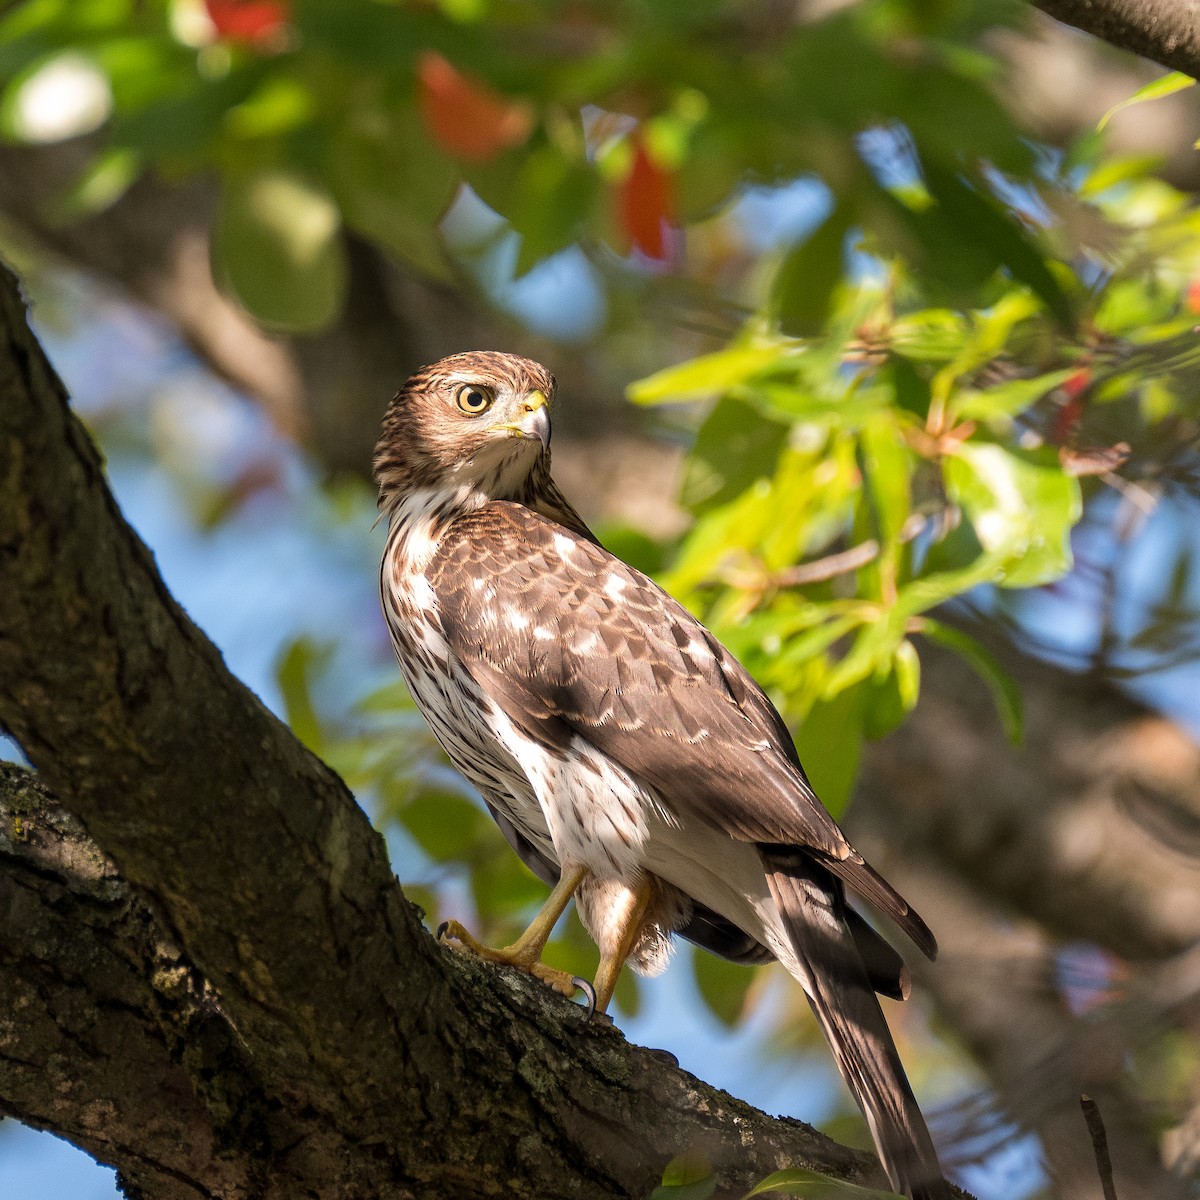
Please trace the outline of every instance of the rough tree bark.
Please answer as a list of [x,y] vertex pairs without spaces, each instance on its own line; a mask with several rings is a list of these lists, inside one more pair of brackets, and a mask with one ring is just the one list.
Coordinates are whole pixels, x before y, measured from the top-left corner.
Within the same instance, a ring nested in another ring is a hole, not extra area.
[[438,947],[409,908],[388,866],[383,844],[343,785],[225,669],[219,655],[166,592],[149,554],[117,513],[95,451],[28,328],[14,278],[2,271],[0,292],[0,723],[18,741],[62,807],[19,772],[4,772],[1,992],[8,1018],[0,1028],[0,1109],[65,1134],[122,1173],[133,1194],[149,1197],[242,1197],[645,1196],[672,1155],[698,1147],[712,1160],[727,1196],[786,1164],[808,1164],[858,1182],[881,1180],[873,1158],[839,1146],[799,1122],[772,1119],[695,1079],[535,984]]
[[1123,50],[1138,54],[1195,77],[1200,77],[1200,0],[1033,0],[1037,7],[1059,20],[1109,42]]

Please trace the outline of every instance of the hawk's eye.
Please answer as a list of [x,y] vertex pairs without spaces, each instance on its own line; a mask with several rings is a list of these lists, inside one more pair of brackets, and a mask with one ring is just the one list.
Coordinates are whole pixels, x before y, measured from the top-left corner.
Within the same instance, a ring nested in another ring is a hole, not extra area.
[[474,384],[464,384],[457,389],[456,400],[458,408],[469,415],[479,415],[488,409],[494,401],[494,394],[487,386]]

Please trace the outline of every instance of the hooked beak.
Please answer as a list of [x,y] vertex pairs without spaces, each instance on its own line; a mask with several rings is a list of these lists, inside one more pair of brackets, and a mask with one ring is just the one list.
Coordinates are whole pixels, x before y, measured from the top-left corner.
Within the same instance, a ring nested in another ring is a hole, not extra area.
[[524,438],[539,440],[544,450],[549,447],[551,428],[548,409],[548,399],[544,393],[538,390],[528,393],[521,407],[522,415],[508,427],[515,434]]

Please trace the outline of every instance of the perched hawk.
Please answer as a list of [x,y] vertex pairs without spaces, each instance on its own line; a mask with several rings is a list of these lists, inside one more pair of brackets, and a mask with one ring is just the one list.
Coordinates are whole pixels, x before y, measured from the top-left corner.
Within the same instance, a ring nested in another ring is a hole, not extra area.
[[551,929],[572,898],[602,955],[594,990],[599,1008],[607,1006],[623,963],[651,976],[664,968],[675,932],[735,962],[779,960],[801,984],[853,1095],[864,1113],[892,1185],[916,1200],[950,1200],[950,1192],[875,995],[906,996],[908,975],[899,954],[845,901],[846,888],[891,918],[931,958],[937,946],[926,924],[853,848],[814,795],[782,719],[761,689],[703,626],[648,578],[605,551],[549,477],[551,374],[532,360],[483,351],[446,358],[409,378],[387,410],[373,465],[390,526],[381,569],[381,601],[399,662],[414,698],[455,765],[479,791],[515,851],[554,891],[524,936],[502,951],[482,947],[455,922],[449,936],[493,961],[513,963],[570,995],[577,981],[539,962]]

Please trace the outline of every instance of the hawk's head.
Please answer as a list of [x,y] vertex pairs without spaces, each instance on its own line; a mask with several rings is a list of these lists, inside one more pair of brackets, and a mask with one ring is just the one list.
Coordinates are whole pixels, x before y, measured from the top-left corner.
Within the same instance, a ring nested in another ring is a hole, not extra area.
[[555,388],[555,379],[543,366],[526,358],[498,352],[471,352],[450,356],[417,372],[404,384],[388,408],[374,456],[374,475],[380,487],[382,505],[416,489],[442,489],[464,486],[498,498],[517,494],[536,465],[548,457],[550,426],[547,407]]

